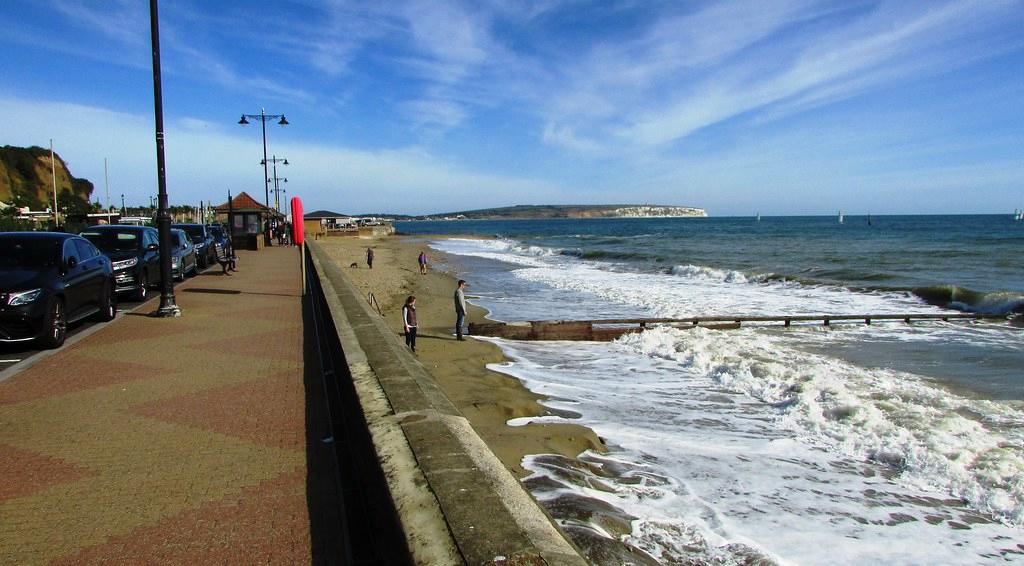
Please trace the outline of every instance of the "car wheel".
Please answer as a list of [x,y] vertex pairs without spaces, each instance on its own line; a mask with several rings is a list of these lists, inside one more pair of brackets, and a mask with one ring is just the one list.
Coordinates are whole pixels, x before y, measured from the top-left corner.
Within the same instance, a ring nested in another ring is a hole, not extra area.
[[63,301],[57,297],[53,297],[47,311],[44,321],[44,333],[40,336],[39,341],[42,347],[48,349],[52,349],[59,348],[65,341],[67,328],[65,311]]
[[133,297],[135,301],[141,302],[145,301],[147,297],[148,289],[148,281],[147,276],[144,269],[141,273],[139,280],[139,288],[133,293]]
[[116,317],[117,310],[116,291],[114,283],[110,283],[105,289],[99,304],[100,310],[97,316],[98,320],[105,322],[112,320]]

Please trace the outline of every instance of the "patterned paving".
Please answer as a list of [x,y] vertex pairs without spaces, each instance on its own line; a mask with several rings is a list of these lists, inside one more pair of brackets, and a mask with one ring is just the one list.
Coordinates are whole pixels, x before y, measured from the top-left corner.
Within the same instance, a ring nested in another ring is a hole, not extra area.
[[[176,297],[184,316],[172,320],[127,315],[0,384],[0,564],[253,564],[309,564],[311,557],[306,491],[305,396],[303,385],[303,341],[297,249],[276,247],[242,254],[237,274],[225,278],[217,269],[176,286]],[[157,308],[155,300],[139,309],[140,313]]]

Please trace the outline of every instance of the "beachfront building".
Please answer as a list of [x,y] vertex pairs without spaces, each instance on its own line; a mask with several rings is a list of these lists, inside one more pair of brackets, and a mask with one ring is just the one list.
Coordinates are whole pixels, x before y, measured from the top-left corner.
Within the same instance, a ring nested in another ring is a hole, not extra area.
[[224,225],[229,227],[235,249],[258,250],[268,244],[269,235],[266,230],[267,223],[283,222],[285,218],[283,214],[276,210],[258,202],[249,195],[243,191],[229,201],[214,207],[215,217]]
[[326,210],[318,210],[304,215],[304,224],[306,233],[316,238],[329,235],[358,236],[357,219],[350,216]]

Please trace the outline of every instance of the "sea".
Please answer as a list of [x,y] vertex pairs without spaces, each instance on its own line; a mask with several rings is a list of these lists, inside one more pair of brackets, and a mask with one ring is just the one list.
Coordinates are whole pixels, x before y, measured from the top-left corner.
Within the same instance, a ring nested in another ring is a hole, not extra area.
[[[998,320],[843,323],[744,324],[739,330],[657,327],[610,342],[488,340],[500,346],[508,361],[489,366],[545,396],[545,415],[509,421],[513,427],[533,422],[568,422],[592,428],[605,442],[608,451],[588,451],[573,459],[545,453],[527,456],[525,485],[594,564],[953,564],[1024,563],[1024,328]],[[448,268],[469,281],[468,298],[499,321],[763,315],[850,315],[966,312],[1008,315],[1024,312],[1024,225],[1007,215],[790,217],[576,219],[402,222],[395,227],[450,257]]]

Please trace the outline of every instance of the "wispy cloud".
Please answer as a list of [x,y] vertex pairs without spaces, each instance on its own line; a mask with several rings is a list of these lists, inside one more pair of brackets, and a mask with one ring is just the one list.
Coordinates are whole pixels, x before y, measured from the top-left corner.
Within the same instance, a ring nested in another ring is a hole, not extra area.
[[[907,5],[892,3],[851,5],[840,11],[818,2],[773,2],[769,11],[740,3],[719,4],[698,13],[660,20],[636,41],[596,48],[572,78],[570,94],[556,101],[552,109],[578,130],[589,131],[594,138],[644,146],[657,146],[684,138],[701,129],[755,111],[770,111],[775,104],[792,104],[793,110],[808,109],[929,73],[943,72],[963,61],[969,61],[1002,52],[995,43],[968,42],[972,36],[984,35],[1001,27],[999,17],[1015,18],[1013,2],[954,2]],[[610,85],[623,84],[629,97],[617,96]],[[758,43],[771,37],[770,46]]]
[[[477,171],[418,146],[372,151],[343,146],[284,141],[275,144],[276,155],[287,155],[294,166],[288,171],[289,190],[302,197],[309,208],[337,208],[341,202],[348,212],[379,210],[421,213],[439,212],[444,207],[485,207],[496,201],[508,203],[563,198],[569,193],[558,184],[528,177],[506,176]],[[91,179],[103,179],[103,158],[117,156],[110,164],[112,194],[126,193],[128,202],[143,202],[155,192],[154,146],[151,117],[76,104],[22,99],[0,93],[0,119],[5,123],[0,143],[46,145],[47,139],[39,138],[40,121],[49,116],[65,116],[58,129],[49,128],[46,135],[53,137],[58,153],[69,161],[73,174]],[[224,125],[186,117],[168,123],[166,137],[168,188],[172,203],[189,203],[220,199],[227,190],[246,190],[260,199],[262,171],[257,158],[263,152],[259,137],[228,130]],[[102,200],[102,187],[93,196]],[[116,131],[108,125],[118,123]]]
[[54,0],[51,4],[58,12],[70,21],[87,28],[91,28],[123,45],[143,47],[149,42],[149,9],[147,4],[130,0],[114,0],[101,6],[90,6],[78,1],[70,0]]

